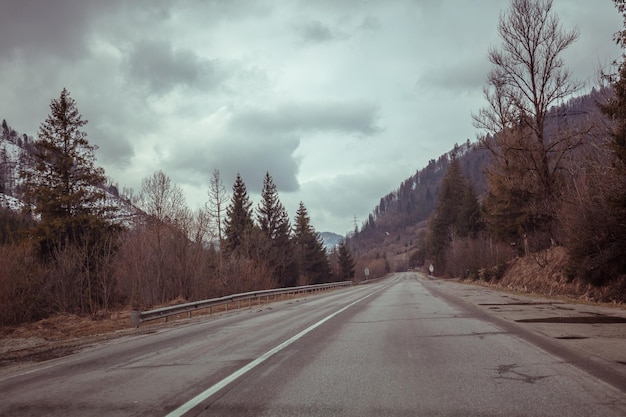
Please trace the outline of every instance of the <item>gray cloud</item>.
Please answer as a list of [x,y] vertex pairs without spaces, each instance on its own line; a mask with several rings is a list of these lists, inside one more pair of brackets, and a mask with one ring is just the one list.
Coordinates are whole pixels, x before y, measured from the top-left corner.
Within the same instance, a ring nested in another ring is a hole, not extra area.
[[45,1],[38,2],[34,1],[11,0],[3,3],[0,15],[0,53],[4,58],[18,55],[24,59],[34,54],[45,53],[68,59],[77,59],[85,53],[85,40],[83,35],[87,26],[87,13],[90,5],[79,1],[65,0],[51,2]]
[[300,161],[294,154],[300,143],[300,136],[319,132],[336,131],[351,135],[371,135],[379,131],[377,124],[377,108],[373,104],[354,101],[332,102],[286,103],[269,109],[247,108],[242,110],[230,109],[225,129],[218,137],[210,137],[202,141],[192,141],[187,145],[178,144],[166,158],[164,163],[172,169],[186,172],[186,178],[195,178],[199,181],[208,181],[211,170],[207,168],[212,166],[233,177],[236,172],[240,172],[249,182],[249,188],[253,190],[260,189],[263,176],[266,171],[270,172],[281,191],[296,192],[299,188],[298,176]]
[[[0,11],[0,53],[3,62],[16,57],[28,63],[39,59],[43,56],[73,61],[84,59],[89,52],[89,45],[95,22],[115,14],[123,4],[124,0],[109,0],[105,1],[93,0],[7,0],[2,2],[2,7]],[[147,8],[151,8],[155,2],[148,2]]]
[[485,84],[488,72],[491,68],[487,59],[478,59],[474,56],[467,59],[460,59],[453,64],[448,63],[446,67],[432,67],[427,69],[420,77],[418,83],[418,89],[426,88],[435,90],[442,89],[457,93],[465,93],[480,92]]
[[129,74],[134,82],[146,84],[152,92],[159,94],[165,93],[179,85],[201,88],[212,88],[219,83],[216,66],[213,62],[202,59],[191,50],[182,48],[174,48],[169,42],[161,40],[143,40],[136,43],[130,52],[126,63]]
[[[337,233],[346,233],[352,230],[355,215],[359,227],[382,196],[388,193],[394,188],[398,186],[398,182],[391,179],[389,172],[389,168],[380,166],[372,166],[365,170],[342,174],[320,181],[302,184],[302,194],[306,196],[304,203],[312,214],[313,224],[324,224]],[[325,231],[320,229],[316,227],[318,231]],[[399,175],[405,174],[395,173]]]
[[297,30],[302,40],[306,43],[323,43],[339,39],[344,38],[337,30],[318,20],[310,20],[297,27]]
[[382,130],[378,125],[378,108],[374,103],[355,100],[334,100],[332,101],[298,102],[284,103],[274,108],[266,109],[248,109],[236,115],[233,121],[234,125],[246,129],[262,130],[266,132],[285,131],[291,132],[320,131],[334,131],[353,134],[372,135]]
[[169,171],[176,172],[179,181],[199,186],[207,185],[213,170],[218,168],[224,178],[235,178],[236,173],[240,173],[244,179],[250,191],[257,192],[261,190],[262,182],[265,172],[269,171],[273,177],[279,190],[287,192],[293,192],[299,189],[297,177],[298,171],[298,161],[293,155],[299,143],[299,138],[287,135],[270,137],[254,135],[242,136],[235,134],[230,134],[223,137],[176,146],[162,162]]

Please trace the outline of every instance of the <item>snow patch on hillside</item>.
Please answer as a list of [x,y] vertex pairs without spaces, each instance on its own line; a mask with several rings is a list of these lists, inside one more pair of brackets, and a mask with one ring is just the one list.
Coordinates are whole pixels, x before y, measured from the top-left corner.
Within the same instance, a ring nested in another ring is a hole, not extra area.
[[23,202],[16,198],[0,193],[0,206],[4,208],[8,208],[15,211],[20,211],[26,206]]

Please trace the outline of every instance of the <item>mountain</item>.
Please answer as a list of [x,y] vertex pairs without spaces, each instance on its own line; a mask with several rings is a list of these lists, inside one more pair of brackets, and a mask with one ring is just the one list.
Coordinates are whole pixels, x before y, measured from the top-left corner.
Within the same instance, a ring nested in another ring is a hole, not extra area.
[[344,237],[335,233],[329,232],[323,232],[319,234],[322,238],[324,246],[328,252],[329,251],[338,246],[341,240],[344,240]]
[[[470,142],[469,140],[435,159],[431,159],[426,167],[418,170],[411,176],[400,183],[399,187],[382,197],[368,217],[362,224],[360,230],[349,237],[349,245],[357,256],[369,254],[374,258],[382,254],[402,257],[418,249],[426,233],[429,218],[437,206],[441,183],[453,154],[459,160],[464,176],[471,180],[478,199],[482,201],[488,188],[484,172],[489,163],[490,153],[477,142]],[[583,127],[595,124],[600,126],[602,118],[599,114],[597,103],[606,100],[608,90],[599,90],[593,89],[589,94],[572,98],[567,102],[550,110],[546,129],[548,134],[564,129],[584,131]],[[589,142],[601,140],[588,133],[585,139]]]
[[436,159],[431,159],[425,168],[417,170],[415,174],[401,182],[400,186],[381,198],[379,203],[370,214],[357,233],[350,236],[350,247],[358,254],[363,254],[372,250],[382,251],[393,242],[397,242],[409,250],[417,245],[417,237],[426,229],[427,221],[437,204],[442,180],[446,172],[453,153],[460,162],[465,176],[471,179],[477,195],[484,193],[487,187],[483,172],[489,157],[488,152],[477,144],[468,141],[464,144],[456,146],[450,151],[440,156]]

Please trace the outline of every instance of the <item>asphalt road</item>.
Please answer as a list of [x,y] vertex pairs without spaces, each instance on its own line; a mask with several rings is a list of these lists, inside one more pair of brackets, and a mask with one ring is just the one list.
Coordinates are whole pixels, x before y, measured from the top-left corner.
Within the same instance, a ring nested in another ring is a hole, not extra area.
[[403,273],[380,282],[241,311],[145,335],[121,338],[61,359],[0,376],[0,416],[172,416],[191,415],[214,416],[626,416],[626,394],[618,382],[596,377],[571,363],[576,358],[543,345],[513,325],[502,325],[485,311],[467,307],[455,292],[413,273]]

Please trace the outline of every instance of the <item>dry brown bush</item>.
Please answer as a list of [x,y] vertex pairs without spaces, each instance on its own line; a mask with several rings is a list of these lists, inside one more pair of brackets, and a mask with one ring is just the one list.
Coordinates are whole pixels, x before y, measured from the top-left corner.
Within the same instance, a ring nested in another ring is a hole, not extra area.
[[481,270],[490,270],[501,265],[505,264],[514,257],[514,251],[511,246],[502,242],[497,242],[485,236],[482,235],[475,239],[465,238],[454,239],[446,251],[446,261],[447,269],[444,274],[450,277],[473,278],[479,278]]
[[[383,277],[390,272],[389,268],[389,264],[384,257],[376,256],[369,257],[363,256],[355,261],[355,280],[358,282],[368,279],[374,279]],[[366,278],[365,271],[366,267],[370,273]]]
[[225,288],[217,277],[217,260],[215,252],[205,248],[203,243],[190,240],[182,233],[165,228],[161,224],[158,229],[148,226],[127,233],[121,244],[115,262],[117,298],[128,302],[137,309],[150,307],[167,302],[178,297],[187,300],[196,300],[210,298],[222,294]]
[[554,247],[542,252],[519,258],[515,258],[510,264],[503,277],[496,285],[511,290],[542,294],[550,296],[559,296],[597,302],[626,303],[626,276],[616,277],[610,285],[594,285],[582,279],[568,277],[565,272],[569,261],[569,257],[565,248],[561,247]]
[[25,244],[19,245],[0,245],[0,307],[0,325],[7,325],[36,320],[46,316],[48,312],[47,294],[44,276],[42,269],[36,261],[36,256],[33,248]]
[[222,295],[246,292],[250,291],[275,288],[277,283],[273,276],[273,270],[265,262],[257,261],[244,257],[232,254],[224,260],[223,280],[221,289]]

